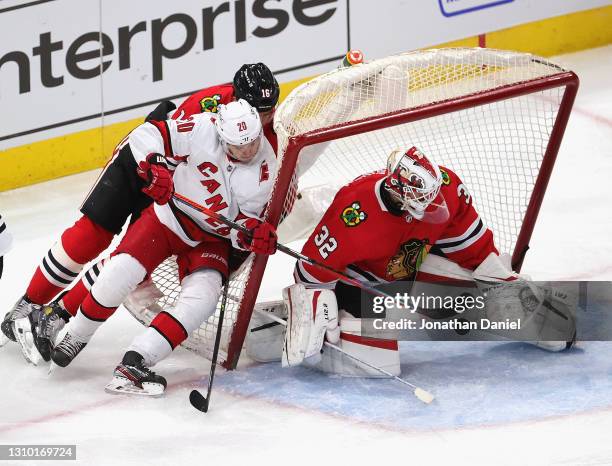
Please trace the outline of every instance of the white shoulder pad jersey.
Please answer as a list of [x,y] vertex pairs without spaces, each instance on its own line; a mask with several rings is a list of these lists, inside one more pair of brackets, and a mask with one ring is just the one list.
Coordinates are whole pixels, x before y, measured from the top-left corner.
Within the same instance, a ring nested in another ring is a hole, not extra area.
[[[195,114],[185,120],[168,120],[164,122],[146,123],[134,130],[130,136],[130,145],[137,163],[153,151],[164,154],[169,164],[176,166],[173,177],[175,192],[230,219],[242,224],[249,218],[260,219],[271,194],[277,167],[276,157],[270,144],[265,137],[261,138],[260,148],[251,162],[245,163],[232,160],[223,148],[214,124],[214,117],[209,113]],[[235,239],[236,233],[224,224],[173,198],[167,205],[154,204],[155,211],[160,221],[180,237],[185,243],[195,246],[209,233],[225,237],[231,237],[233,245],[237,247]]]

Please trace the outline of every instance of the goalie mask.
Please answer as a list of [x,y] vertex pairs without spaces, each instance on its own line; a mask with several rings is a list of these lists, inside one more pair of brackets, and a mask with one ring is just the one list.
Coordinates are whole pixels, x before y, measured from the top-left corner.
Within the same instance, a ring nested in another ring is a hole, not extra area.
[[218,133],[227,151],[232,157],[241,162],[250,162],[254,157],[259,149],[262,131],[262,126],[258,112],[246,101],[242,99],[225,105],[219,105],[215,125]]
[[449,216],[447,207],[443,197],[440,193],[442,182],[442,176],[438,166],[427,158],[420,150],[413,146],[405,152],[401,150],[395,150],[389,155],[387,163],[387,176],[384,183],[384,187],[389,194],[393,202],[402,210],[408,211],[415,219],[435,223],[441,223],[447,220]]

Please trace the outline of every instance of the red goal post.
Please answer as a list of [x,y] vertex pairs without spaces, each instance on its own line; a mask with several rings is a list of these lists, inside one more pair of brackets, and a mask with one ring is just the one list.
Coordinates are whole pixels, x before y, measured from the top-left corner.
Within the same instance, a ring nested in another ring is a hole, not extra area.
[[[276,226],[283,217],[279,232],[304,216],[302,205],[309,200],[306,195],[297,195],[313,189],[319,209],[323,209],[338,188],[361,174],[383,168],[391,149],[416,145],[437,162],[456,171],[472,192],[475,206],[494,233],[499,250],[512,253],[512,263],[517,271],[521,267],[568,120],[578,87],[578,78],[574,73],[544,59],[530,54],[476,48],[472,49],[437,49],[396,55],[346,69],[334,70],[296,88],[279,107],[275,117],[275,126],[279,139],[279,170],[265,219]],[[268,258],[257,255],[230,282],[230,306],[226,313],[220,358],[228,370],[236,367]],[[127,306],[144,323],[157,311],[176,302],[179,287],[171,263],[165,263],[152,277],[164,295],[143,313]],[[186,342],[186,346],[204,355],[211,351],[216,320],[214,316]],[[301,231],[311,232],[323,210],[310,217],[310,224],[301,226]],[[319,199],[321,192],[328,192],[328,200]]]

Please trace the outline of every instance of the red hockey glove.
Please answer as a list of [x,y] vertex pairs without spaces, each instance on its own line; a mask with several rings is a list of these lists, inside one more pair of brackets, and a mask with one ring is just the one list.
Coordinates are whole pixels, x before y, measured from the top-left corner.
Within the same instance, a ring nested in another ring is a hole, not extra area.
[[276,230],[271,224],[258,221],[254,219],[249,219],[244,225],[250,230],[248,235],[240,231],[238,233],[237,237],[238,241],[244,248],[257,254],[261,254],[270,255],[276,253],[277,237]]
[[152,153],[147,156],[146,161],[141,161],[137,170],[138,175],[148,183],[141,191],[152,198],[158,204],[163,205],[167,203],[171,197],[174,190],[172,174],[167,167],[165,159],[161,154]]

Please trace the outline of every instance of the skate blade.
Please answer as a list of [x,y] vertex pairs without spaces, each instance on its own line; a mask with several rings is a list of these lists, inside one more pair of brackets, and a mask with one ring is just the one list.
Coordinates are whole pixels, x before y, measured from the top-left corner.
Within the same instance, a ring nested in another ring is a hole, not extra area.
[[13,322],[14,328],[14,333],[19,344],[24,357],[27,361],[35,366],[38,365],[42,358],[34,343],[34,337],[31,328],[31,324],[28,318],[21,318],[23,319],[18,319]]
[[163,395],[165,390],[163,385],[154,383],[143,383],[143,388],[136,387],[131,381],[123,377],[114,377],[105,387],[105,391],[112,394],[122,394],[142,396],[159,397]]

